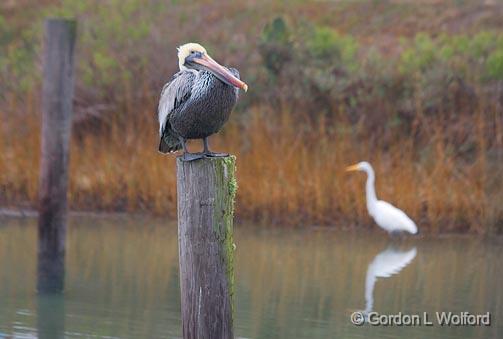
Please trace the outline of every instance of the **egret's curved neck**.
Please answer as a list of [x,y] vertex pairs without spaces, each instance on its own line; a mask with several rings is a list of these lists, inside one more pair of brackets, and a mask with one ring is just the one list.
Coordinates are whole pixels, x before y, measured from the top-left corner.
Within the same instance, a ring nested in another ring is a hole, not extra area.
[[375,191],[375,176],[374,172],[372,168],[371,168],[364,170],[367,174],[366,189],[366,195],[367,207],[370,213],[373,211],[376,205],[377,201],[377,199]]

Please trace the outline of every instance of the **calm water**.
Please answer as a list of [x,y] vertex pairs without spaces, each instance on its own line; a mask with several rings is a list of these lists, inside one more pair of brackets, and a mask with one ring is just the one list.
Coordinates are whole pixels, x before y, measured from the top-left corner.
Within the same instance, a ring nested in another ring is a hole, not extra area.
[[[384,234],[377,232],[338,232],[328,229],[273,229],[236,225],[236,336],[244,338],[409,338],[503,338],[503,241],[458,236],[411,239],[390,242]],[[44,297],[36,295],[36,221],[32,219],[0,219],[0,338],[88,338],[175,338],[181,335],[176,227],[160,220],[120,217],[72,217],[68,232],[66,290],[63,296]],[[356,326],[350,323],[350,313],[359,310],[374,311],[383,314],[429,314],[434,321],[436,311],[483,313],[490,312],[492,325],[488,327],[396,326]]]

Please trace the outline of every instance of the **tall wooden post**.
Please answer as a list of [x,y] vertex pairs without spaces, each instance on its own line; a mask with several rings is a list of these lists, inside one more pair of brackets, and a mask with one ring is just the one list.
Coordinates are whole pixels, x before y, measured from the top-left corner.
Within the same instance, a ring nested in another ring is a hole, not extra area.
[[42,105],[41,160],[39,188],[38,256],[38,279],[37,286],[39,293],[63,291],[64,283],[64,270],[65,242],[67,215],[67,198],[69,142],[71,130],[73,90],[73,62],[76,23],[70,20],[54,19],[48,19],[45,23],[43,66]]
[[178,217],[178,235],[183,335],[183,339],[224,339],[233,338],[233,299],[234,289],[233,254],[234,250],[233,235],[233,217],[234,199],[237,186],[235,176],[235,156],[205,159],[189,162],[177,161]]

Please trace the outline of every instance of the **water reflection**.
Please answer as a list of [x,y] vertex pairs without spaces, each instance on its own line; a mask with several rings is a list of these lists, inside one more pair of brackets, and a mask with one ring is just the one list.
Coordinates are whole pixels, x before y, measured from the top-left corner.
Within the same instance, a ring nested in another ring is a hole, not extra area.
[[[410,338],[503,338],[503,293],[500,285],[503,278],[503,238],[487,240],[471,236],[461,237],[452,236],[402,240],[400,249],[388,248],[388,238],[379,233],[340,232],[324,228],[277,228],[238,224],[236,228],[235,337],[260,338],[380,338],[403,337]],[[127,216],[122,218],[94,218],[78,216],[70,219],[67,241],[65,291],[63,295],[38,296],[36,292],[37,272],[37,232],[35,219],[0,220],[0,338],[56,338],[61,337],[70,338],[181,338],[180,298],[176,223],[170,224],[164,219],[151,219]],[[366,279],[369,287],[367,307],[382,314],[434,312],[440,310],[459,312],[483,313],[490,311],[494,324],[488,327],[398,327],[354,326],[348,318],[358,304],[362,309],[366,302],[364,292]],[[400,271],[390,279],[381,278]]]
[[37,331],[39,339],[54,339],[65,338],[65,318],[64,295],[60,293],[50,293],[46,294],[39,294],[37,298]]
[[374,300],[373,293],[377,278],[387,278],[397,274],[404,268],[412,262],[416,256],[417,253],[416,246],[407,251],[402,251],[395,248],[394,245],[389,245],[386,249],[377,255],[368,266],[365,283],[365,297],[366,305],[364,313],[367,314],[371,312],[373,308]]
[[[64,251],[59,251],[51,249],[44,249],[40,248],[38,252],[37,275],[37,291],[42,294],[49,293],[49,294],[56,293],[61,293],[64,289],[64,285],[65,269],[64,264],[65,256]],[[48,247],[47,240],[45,244],[39,244],[39,247]]]

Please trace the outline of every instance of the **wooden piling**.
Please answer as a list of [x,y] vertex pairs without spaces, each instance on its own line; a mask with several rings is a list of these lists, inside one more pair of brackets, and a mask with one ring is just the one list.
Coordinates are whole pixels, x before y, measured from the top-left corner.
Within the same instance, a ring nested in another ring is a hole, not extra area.
[[204,159],[189,162],[177,161],[178,219],[178,235],[183,339],[224,339],[233,338],[233,306],[234,284],[233,259],[234,250],[233,235],[233,217],[234,199],[237,186],[235,176],[235,156]]
[[69,143],[71,131],[73,88],[74,48],[76,24],[73,20],[49,19],[45,22],[43,65],[42,107],[41,158],[39,185],[38,255],[38,276],[37,287],[39,292],[61,292],[64,287],[64,270],[65,242],[67,215],[67,198]]

